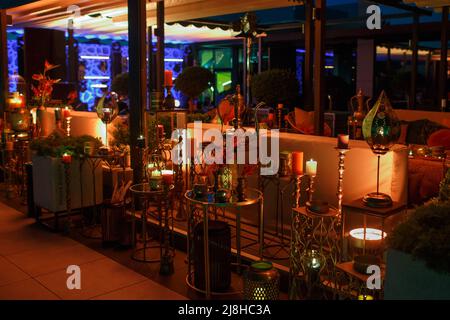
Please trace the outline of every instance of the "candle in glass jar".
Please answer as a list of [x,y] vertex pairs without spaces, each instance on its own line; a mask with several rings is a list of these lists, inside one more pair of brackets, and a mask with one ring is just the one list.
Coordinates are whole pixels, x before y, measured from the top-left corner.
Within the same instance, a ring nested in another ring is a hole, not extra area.
[[154,177],[160,177],[161,175],[161,171],[159,170],[153,170],[151,176]]
[[11,109],[13,109],[20,108],[24,106],[24,101],[23,96],[20,95],[19,92],[14,92],[13,96],[10,100],[9,98],[9,105]]
[[65,107],[64,110],[64,114],[63,112],[64,118],[70,118],[71,116],[70,110],[69,107]]
[[311,176],[315,176],[317,172],[317,161],[315,161],[312,159],[306,162],[306,174],[310,175]]
[[172,77],[173,75],[172,71],[168,70],[165,70],[164,79],[164,86],[167,87],[169,86],[172,87],[173,83]]
[[66,153],[65,152],[62,156],[62,162],[66,164],[70,164],[72,159],[72,156],[70,154]]
[[161,171],[163,180],[164,183],[169,185],[173,183],[173,170],[163,170]]
[[54,112],[55,116],[55,121],[61,121],[61,109],[59,108],[55,108]]
[[303,152],[299,152],[296,151],[292,152],[292,171],[294,175],[302,175],[303,173]]
[[337,138],[338,139],[338,143],[337,145],[338,149],[348,149],[349,145],[349,135],[345,134],[339,134]]
[[369,295],[362,294],[358,296],[358,300],[374,300],[373,296]]
[[109,108],[103,108],[102,110],[103,114],[102,121],[107,124],[111,121],[111,109]]

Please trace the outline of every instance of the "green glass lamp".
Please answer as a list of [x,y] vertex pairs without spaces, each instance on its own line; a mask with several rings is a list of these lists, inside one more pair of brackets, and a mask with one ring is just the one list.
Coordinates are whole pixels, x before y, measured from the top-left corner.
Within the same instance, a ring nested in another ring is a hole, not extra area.
[[377,191],[368,194],[362,199],[367,206],[374,207],[388,207],[392,205],[392,200],[390,196],[384,193],[379,193],[380,160],[381,155],[386,154],[399,138],[400,134],[400,122],[395,113],[385,92],[386,91],[382,91],[377,101],[372,109],[367,114],[363,121],[362,130],[364,138],[378,158],[377,169]]

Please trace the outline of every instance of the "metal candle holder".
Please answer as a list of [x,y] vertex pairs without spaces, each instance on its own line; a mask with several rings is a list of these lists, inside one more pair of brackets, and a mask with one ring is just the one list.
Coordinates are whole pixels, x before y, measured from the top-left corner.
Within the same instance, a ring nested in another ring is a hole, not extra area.
[[71,134],[71,116],[67,117],[65,117],[66,125],[66,134],[69,138]]
[[295,198],[295,206],[296,208],[300,207],[301,189],[301,183],[302,179],[305,175],[303,174],[301,175],[296,175],[294,176],[295,182],[295,192],[294,190]]
[[343,218],[342,211],[343,189],[343,179],[345,167],[344,165],[346,152],[347,153],[350,149],[349,148],[345,149],[337,148],[336,149],[338,152],[338,156],[339,160],[338,165],[338,177],[337,192],[338,204],[337,208],[338,214],[338,222],[340,229],[342,245],[343,254],[344,252],[344,238],[345,222]]
[[71,211],[71,193],[70,189],[71,181],[71,176],[70,163],[64,163],[65,180],[66,190],[66,204],[67,216],[67,220],[64,231],[67,233],[70,233],[70,230],[72,226]]
[[278,107],[278,129],[281,130],[282,126],[282,110],[283,108]]
[[313,194],[315,190],[314,189],[314,183],[316,175],[309,175],[310,179],[309,182],[309,186],[307,192],[308,190],[308,201],[311,203],[313,199]]

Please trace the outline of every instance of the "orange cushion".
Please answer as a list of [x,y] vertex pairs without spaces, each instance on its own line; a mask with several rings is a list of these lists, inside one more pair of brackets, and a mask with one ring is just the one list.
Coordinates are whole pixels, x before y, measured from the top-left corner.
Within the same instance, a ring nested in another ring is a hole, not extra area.
[[430,147],[441,146],[445,148],[446,150],[450,150],[450,129],[442,129],[437,131],[436,131],[430,135],[427,141],[427,145]]
[[402,144],[406,145],[407,144],[406,141],[408,129],[408,125],[407,123],[403,124],[402,122],[401,127],[401,133],[399,138],[397,142],[398,144]]
[[[309,112],[299,108],[295,108],[295,125],[306,134],[313,134],[314,132],[314,111]],[[324,136],[331,136],[331,128],[325,122],[324,127]]]
[[309,112],[299,108],[295,108],[295,122],[296,126],[300,128],[304,127],[306,128],[312,125],[314,125],[314,113],[313,111]]
[[222,123],[227,125],[230,121],[234,119],[235,115],[234,114],[234,107],[228,99],[223,99],[219,104],[218,108],[217,113],[219,117],[224,122]]

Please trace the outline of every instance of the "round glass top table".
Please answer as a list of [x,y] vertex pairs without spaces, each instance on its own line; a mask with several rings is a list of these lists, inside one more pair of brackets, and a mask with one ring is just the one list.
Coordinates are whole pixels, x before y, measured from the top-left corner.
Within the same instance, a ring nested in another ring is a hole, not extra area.
[[[188,286],[197,291],[205,294],[208,299],[212,294],[223,295],[223,292],[211,292],[210,263],[209,255],[208,216],[208,209],[211,207],[215,208],[236,209],[236,248],[237,270],[240,274],[241,260],[241,219],[240,208],[252,205],[258,205],[258,214],[259,221],[258,232],[259,256],[262,260],[262,252],[264,240],[263,201],[263,194],[259,190],[252,188],[246,188],[246,196],[244,201],[239,201],[234,193],[227,202],[215,202],[214,193],[207,193],[205,197],[199,198],[195,196],[193,191],[189,190],[184,194],[187,201],[188,223],[187,251],[188,259],[188,272],[186,280]],[[195,224],[194,213],[194,209],[201,209],[203,221],[203,245],[205,273],[205,290],[197,287],[193,284],[192,275],[192,259],[191,255],[192,251],[194,222]]]
[[[164,257],[173,256],[174,253],[173,246],[171,247],[169,243],[169,232],[173,231],[173,224],[171,231],[169,224],[169,206],[171,193],[174,188],[173,184],[163,186],[163,187],[156,189],[151,188],[148,182],[133,185],[129,188],[132,194],[143,202],[143,207],[141,213],[141,221],[142,225],[141,236],[141,240],[143,244],[142,248],[136,248],[132,254],[132,258],[137,261],[144,262],[160,262]],[[159,242],[155,245],[150,245],[150,241],[147,230],[148,216],[150,215],[149,210],[151,206],[156,208],[157,215],[156,218],[159,224],[159,228],[160,232],[159,237]],[[160,256],[156,258],[151,258],[149,250],[160,248]],[[136,229],[134,226],[132,238],[135,246],[137,247]],[[136,220],[136,207],[134,207],[133,214],[133,225]]]

